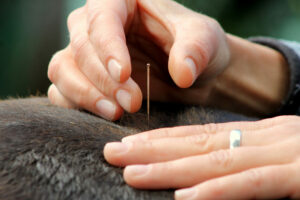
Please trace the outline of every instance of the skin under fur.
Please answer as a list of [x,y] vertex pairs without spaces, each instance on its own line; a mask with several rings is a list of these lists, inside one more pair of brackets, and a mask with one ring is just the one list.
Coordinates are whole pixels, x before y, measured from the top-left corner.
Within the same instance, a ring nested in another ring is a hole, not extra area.
[[[46,98],[27,98],[29,99],[10,100],[0,101],[0,199],[8,200],[13,199],[101,199],[109,200],[114,199],[132,200],[137,199],[145,200],[150,199],[162,200],[173,199],[173,191],[149,191],[133,189],[125,183],[122,177],[122,169],[111,166],[104,159],[102,152],[104,146],[107,142],[118,141],[125,136],[147,130],[147,120],[144,108],[136,114],[125,114],[121,120],[115,123],[107,121],[85,112],[61,108],[51,105]],[[152,103],[150,129],[173,126],[246,120],[254,120],[243,116],[206,108],[157,103]]]

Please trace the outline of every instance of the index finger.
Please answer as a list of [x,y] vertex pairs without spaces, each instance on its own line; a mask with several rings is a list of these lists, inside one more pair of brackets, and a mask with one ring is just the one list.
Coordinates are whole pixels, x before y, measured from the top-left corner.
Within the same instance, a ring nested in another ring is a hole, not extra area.
[[134,12],[134,9],[128,7],[129,1],[119,0],[87,0],[88,26],[88,31],[91,43],[92,43],[101,61],[104,65],[114,80],[121,82],[125,82],[130,77],[131,71],[131,64],[129,52],[126,43],[126,38],[124,29],[126,25],[130,20],[128,16]]
[[295,119],[295,116],[281,116],[277,117],[256,121],[242,121],[234,122],[218,123],[213,123],[202,125],[197,125],[181,126],[168,128],[164,128],[156,129],[144,132],[129,136],[123,138],[121,142],[139,141],[139,140],[143,141],[147,141],[149,140],[166,138],[179,137],[197,135],[201,133],[204,134],[215,134],[223,132],[230,131],[234,129],[239,129],[243,131],[248,131],[263,130],[272,127],[278,126],[282,126],[282,124],[287,123]]

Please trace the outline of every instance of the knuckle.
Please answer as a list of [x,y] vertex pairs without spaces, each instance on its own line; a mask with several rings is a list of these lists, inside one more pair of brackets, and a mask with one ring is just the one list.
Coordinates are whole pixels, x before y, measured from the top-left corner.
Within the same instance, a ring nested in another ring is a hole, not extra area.
[[89,95],[91,92],[93,88],[92,87],[87,85],[88,86],[83,86],[79,87],[76,93],[76,97],[74,101],[77,106],[81,108],[86,108],[87,106],[87,98],[91,95]]
[[209,28],[213,31],[216,31],[214,30],[219,29],[220,25],[218,21],[212,18],[209,18],[207,27]]
[[292,121],[288,122],[286,122],[288,123],[281,127],[284,128],[285,132],[289,133],[293,135],[297,134],[297,135],[299,134],[298,129],[299,131],[300,126],[299,122],[295,121],[290,120]]
[[78,23],[78,18],[83,12],[84,11],[84,7],[83,7],[76,9],[69,14],[67,20],[67,25],[69,30],[71,30],[74,24],[77,23]]
[[194,46],[201,59],[201,66],[207,66],[207,65],[209,62],[211,54],[211,44],[207,43],[207,41],[201,40],[199,40],[195,39],[194,44]]
[[215,180],[213,180],[210,185],[209,190],[210,195],[212,198],[213,199],[218,199],[225,193],[225,189],[221,181],[222,180],[217,179]]
[[218,21],[210,17],[206,16],[203,16],[203,14],[200,18],[196,18],[195,20],[195,24],[199,27],[200,27],[202,28],[198,30],[205,30],[209,32],[210,33],[215,33],[216,31],[216,30],[220,29],[220,25]]
[[164,128],[162,129],[161,130],[160,135],[163,137],[171,137],[172,134],[171,131],[172,133],[171,128]]
[[300,117],[295,115],[296,116],[281,116],[283,117],[279,119],[281,119],[285,122],[287,123],[291,122],[295,124],[297,124],[298,123],[299,125],[299,121]]
[[[300,199],[300,189],[299,191],[300,185],[300,179],[298,178],[294,179],[295,181],[291,182],[294,183],[289,186],[291,186],[290,189],[290,196],[288,196],[292,199]],[[297,162],[295,166],[295,168],[293,168],[293,170],[295,173],[295,177],[299,177],[300,175],[299,170],[298,170],[300,166],[300,162]]]
[[96,25],[99,21],[103,19],[104,15],[104,13],[102,9],[97,8],[94,8],[90,9],[89,13],[88,22],[89,26],[88,27],[88,32],[89,34],[92,33],[93,30],[95,30],[94,27],[98,27]]
[[172,162],[166,162],[162,163],[152,164],[151,167],[152,169],[150,170],[154,173],[152,174],[160,174],[171,171],[174,167],[174,164],[173,166]]
[[55,54],[54,55],[51,60],[48,67],[48,77],[50,81],[54,83],[55,81],[56,83],[57,75],[58,71],[61,65],[63,58],[63,51],[60,51]]
[[216,134],[219,130],[220,129],[218,124],[214,123],[209,123],[211,124],[206,124],[200,127],[201,130],[199,130],[206,134]]
[[69,31],[71,29],[73,24],[74,24],[76,14],[76,10],[74,10],[74,11],[70,13],[67,19],[67,24]]
[[225,168],[230,166],[233,161],[233,155],[232,151],[226,150],[217,150],[219,151],[215,151],[208,154],[209,161],[214,165],[219,165],[217,166],[223,167]]
[[104,75],[105,74],[101,74],[101,75],[96,77],[96,80],[97,88],[106,95],[110,96],[114,94],[115,93],[117,89],[116,86],[108,74]]
[[139,140],[139,143],[142,143],[143,148],[145,148],[148,152],[153,153],[154,153],[155,149],[155,146],[152,141],[150,141],[144,142],[146,141],[140,142]]
[[52,85],[48,88],[48,90],[47,94],[48,98],[52,104],[55,104],[55,97],[54,90],[55,88],[54,87],[56,86]]
[[[101,49],[101,51],[103,51],[116,44],[125,42],[126,38],[125,34],[121,31],[113,31],[113,33],[107,29],[105,29],[105,26],[101,23],[108,23],[106,22],[112,19],[109,19],[115,15],[112,12],[109,16],[108,11],[104,12],[98,11],[95,15],[91,17],[87,32],[94,46]],[[105,53],[107,52],[103,52],[101,53]]]
[[196,145],[199,149],[200,152],[207,152],[211,151],[212,148],[213,150],[213,145],[210,139],[211,137],[211,135],[207,134],[198,134],[200,135],[186,136],[185,139],[188,144],[192,144]]
[[[300,138],[299,131],[300,125],[298,120],[290,120],[288,121],[287,121],[283,124],[279,126],[278,126],[278,122],[277,124],[274,124],[274,126],[277,126],[275,135],[276,133],[279,136],[283,137],[283,135],[285,136],[284,139],[287,140],[291,140],[289,139],[293,137],[294,139],[291,141],[296,141]],[[270,132],[269,134],[271,134]],[[297,137],[298,139],[296,139]]]
[[243,172],[245,177],[246,177],[247,182],[253,187],[256,188],[262,187],[261,186],[263,183],[263,175],[261,171],[257,169],[253,169],[249,170],[245,172]]
[[289,123],[292,122],[296,122],[298,121],[300,117],[298,116],[294,116],[291,115],[287,116],[278,116],[270,119],[262,120],[261,122],[265,124],[265,126],[275,126],[279,124]]
[[83,51],[84,52],[86,48],[89,43],[89,39],[87,35],[83,33],[79,33],[81,34],[73,35],[75,36],[71,38],[71,44],[73,52],[73,54],[75,58],[75,59],[81,55]]
[[96,46],[101,49],[103,54],[108,54],[107,50],[111,48],[109,47],[112,47],[116,41],[117,40],[116,37],[114,38],[110,35],[105,34],[101,34],[101,36],[99,37],[97,37],[97,39],[95,43]]

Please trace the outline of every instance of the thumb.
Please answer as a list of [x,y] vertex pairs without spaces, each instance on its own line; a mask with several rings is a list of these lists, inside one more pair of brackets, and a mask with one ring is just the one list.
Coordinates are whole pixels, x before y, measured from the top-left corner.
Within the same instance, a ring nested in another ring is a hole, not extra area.
[[177,86],[183,88],[187,88],[191,86],[195,81],[200,74],[204,71],[211,59],[213,54],[215,41],[209,36],[205,32],[199,33],[190,34],[190,31],[185,30],[184,33],[178,33],[176,37],[173,45],[170,51],[169,58],[169,72],[173,80]]

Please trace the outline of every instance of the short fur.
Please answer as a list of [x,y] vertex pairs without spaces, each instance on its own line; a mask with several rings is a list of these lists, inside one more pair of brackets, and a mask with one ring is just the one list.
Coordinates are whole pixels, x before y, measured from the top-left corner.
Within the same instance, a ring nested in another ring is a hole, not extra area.
[[[30,98],[26,99],[0,101],[0,199],[6,200],[15,199],[98,199],[109,200],[126,199],[131,200],[140,199],[144,200],[151,199],[162,200],[173,199],[173,190],[153,191],[137,190],[127,186],[122,177],[122,169],[109,165],[104,159],[102,152],[105,143],[113,141],[119,141],[122,137],[142,131],[147,129],[145,109],[135,114],[125,114],[120,121],[115,123],[107,121],[86,112],[61,108],[51,105],[46,98]],[[152,103],[150,129],[156,128],[183,125],[223,122],[228,121],[253,120],[243,116],[222,111],[192,106],[184,106],[168,104]]]

